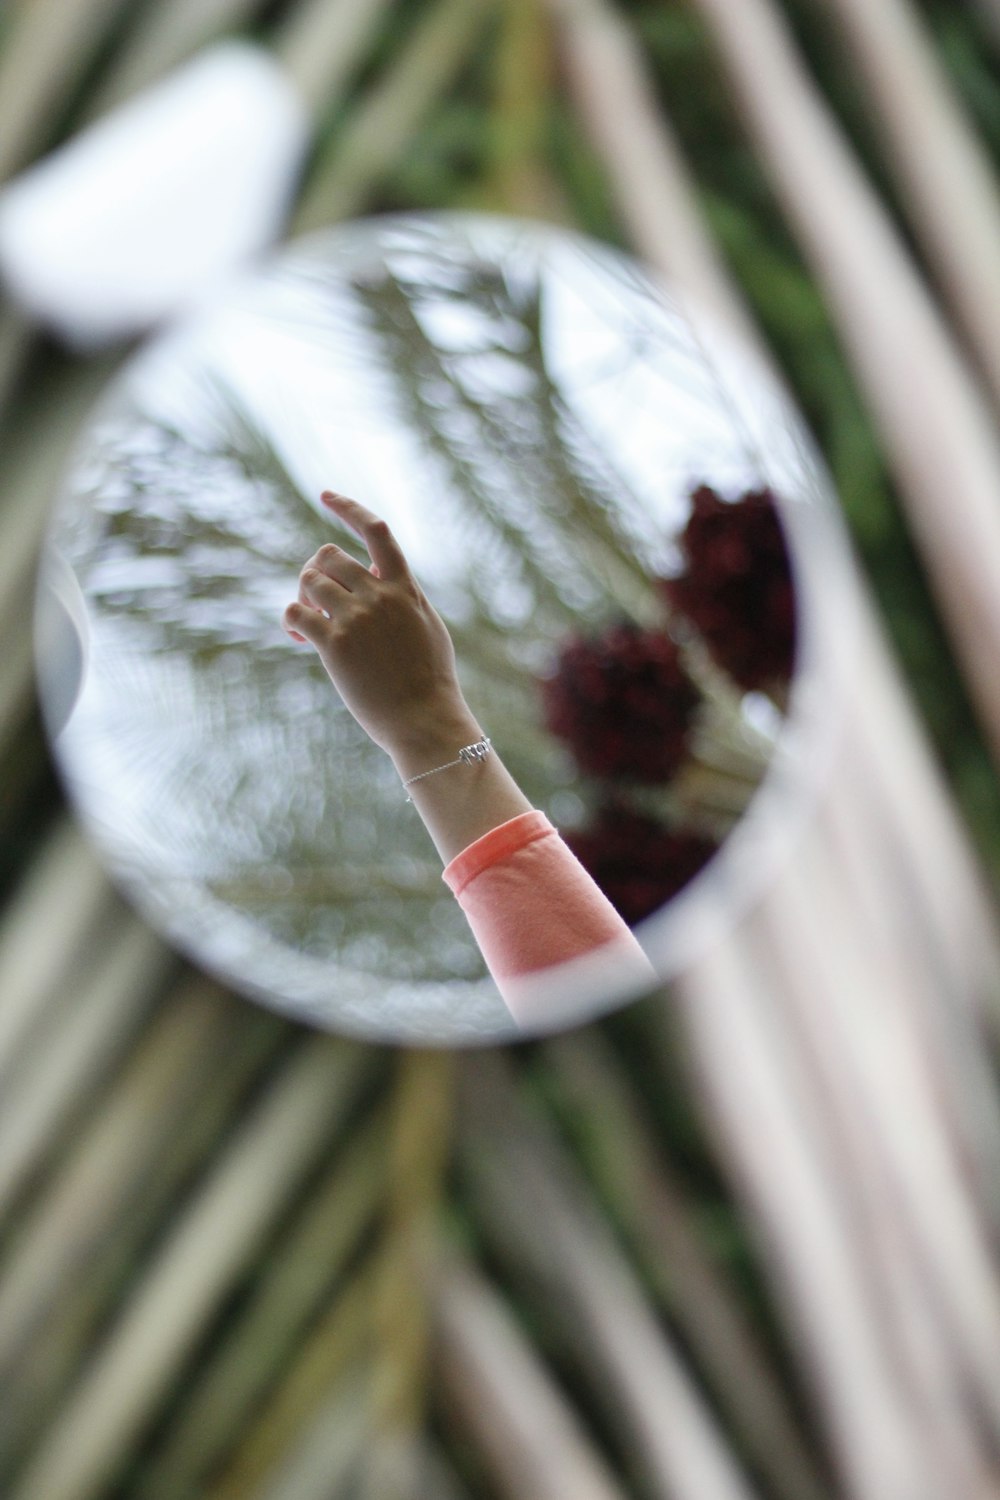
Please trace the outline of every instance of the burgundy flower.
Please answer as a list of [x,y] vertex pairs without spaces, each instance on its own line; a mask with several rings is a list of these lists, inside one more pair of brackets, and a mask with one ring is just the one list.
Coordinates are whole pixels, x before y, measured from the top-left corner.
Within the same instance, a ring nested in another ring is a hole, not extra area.
[[653,819],[611,802],[602,808],[593,823],[584,829],[564,833],[566,842],[626,922],[635,924],[667,902],[698,873],[715,852],[716,844],[698,833],[668,829]]
[[692,512],[680,539],[686,566],[680,577],[659,580],[670,607],[684,614],[698,630],[717,664],[740,686],[749,691],[789,680],[793,665],[795,629],[794,594],[788,554],[771,489],[746,492],[737,502],[726,502],[710,487],[704,484],[692,493]]
[[554,672],[541,683],[545,718],[548,729],[568,745],[580,770],[588,774],[654,784],[669,780],[685,756],[689,726],[700,696],[683,669],[675,643],[663,632],[643,629],[628,622],[617,624],[595,639],[574,638],[562,650]]

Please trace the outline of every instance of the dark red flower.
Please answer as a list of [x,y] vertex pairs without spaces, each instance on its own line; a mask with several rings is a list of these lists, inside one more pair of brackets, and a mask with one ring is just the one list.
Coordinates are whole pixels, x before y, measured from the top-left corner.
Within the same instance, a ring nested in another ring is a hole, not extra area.
[[574,638],[562,650],[553,673],[541,682],[546,727],[569,747],[581,772],[593,775],[655,784],[669,780],[685,756],[688,731],[700,695],[685,673],[676,644],[665,634],[626,622],[615,625],[594,639]]
[[626,922],[635,924],[667,902],[689,882],[715,853],[716,845],[705,836],[685,830],[673,830],[644,815],[612,802],[603,806],[591,826],[564,833],[566,842]]
[[714,660],[742,689],[762,689],[791,678],[795,639],[795,603],[789,558],[772,490],[749,491],[734,503],[723,500],[710,486],[702,485],[691,495],[692,511],[680,539],[686,570],[678,577],[659,580],[670,606],[688,618],[704,640]]

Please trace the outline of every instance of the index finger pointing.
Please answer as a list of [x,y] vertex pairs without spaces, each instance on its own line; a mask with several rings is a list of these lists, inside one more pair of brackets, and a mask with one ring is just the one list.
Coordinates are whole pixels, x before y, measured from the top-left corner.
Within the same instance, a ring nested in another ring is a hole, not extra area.
[[360,536],[364,542],[381,578],[388,581],[409,576],[409,568],[405,557],[387,523],[358,502],[330,491],[324,491],[321,497],[324,503]]

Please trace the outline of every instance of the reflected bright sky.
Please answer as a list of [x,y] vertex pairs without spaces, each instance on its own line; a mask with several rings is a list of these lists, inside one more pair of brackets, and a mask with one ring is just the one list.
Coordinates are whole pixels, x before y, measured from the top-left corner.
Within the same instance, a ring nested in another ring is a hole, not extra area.
[[290,643],[279,622],[307,556],[338,531],[317,498],[324,487],[355,496],[388,519],[424,586],[452,629],[468,699],[528,796],[558,819],[578,801],[571,771],[541,726],[535,677],[570,630],[616,617],[662,618],[652,576],[668,567],[691,487],[704,481],[731,495],[769,480],[794,501],[809,490],[801,437],[781,399],[728,353],[706,356],[706,339],[627,257],[564,232],[489,218],[370,220],[295,244],[214,307],[148,346],[117,380],[79,450],[58,505],[52,531],[88,602],[91,670],[56,748],[74,797],[108,859],[150,915],[181,946],[248,992],[323,1026],[401,1040],[480,1040],[512,1033],[503,1008],[441,875],[435,854],[389,763],[344,711],[311,650]]
[[[471,239],[472,253],[490,266],[502,249],[513,261],[507,276],[516,310],[536,302],[542,316],[536,344],[516,317],[453,295],[446,250],[432,243],[426,256],[413,249],[414,230],[382,231],[376,253],[408,289],[421,284],[415,320],[444,367],[438,390],[425,374],[422,395],[453,437],[459,437],[462,411],[451,382],[493,411],[531,405],[538,389],[532,353],[541,352],[548,378],[565,408],[564,420],[575,423],[593,449],[592,459],[619,483],[615,498],[616,516],[651,561],[663,555],[665,537],[685,519],[687,490],[704,476],[708,452],[716,484],[735,493],[758,479],[759,463],[717,395],[717,381],[680,310],[658,294],[642,273],[603,250],[567,234],[524,232],[520,246],[497,247],[505,232],[488,219]],[[450,509],[463,510],[465,497],[427,454],[427,444],[387,360],[386,342],[351,282],[353,265],[367,262],[364,231],[343,234],[340,253],[316,246],[234,299],[231,305],[156,349],[136,372],[132,389],[141,407],[210,443],[214,424],[205,402],[206,375],[227,387],[276,448],[302,495],[329,526],[317,496],[328,486],[361,498],[390,521],[426,587],[465,577],[469,555],[460,535],[446,524]],[[485,447],[478,460],[500,490],[511,488],[510,469]],[[426,284],[427,260],[437,250],[445,272]],[[507,493],[509,504],[536,499],[525,485],[521,496]],[[465,412],[471,438],[478,436],[474,414]]]

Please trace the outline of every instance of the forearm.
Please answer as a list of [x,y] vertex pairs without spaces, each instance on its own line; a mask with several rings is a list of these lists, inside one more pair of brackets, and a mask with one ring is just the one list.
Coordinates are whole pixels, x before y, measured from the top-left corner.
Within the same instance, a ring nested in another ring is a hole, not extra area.
[[361,726],[390,756],[445,865],[445,876],[464,908],[487,961],[515,1015],[536,1019],[551,1009],[546,983],[536,995],[535,975],[603,951],[612,977],[647,983],[652,974],[634,937],[541,813],[535,812],[496,753],[454,765],[461,750],[483,739],[481,727],[467,705],[458,682],[454,650],[447,628],[416,582],[388,526],[358,503],[325,491],[324,502],[365,540],[372,561],[369,569],[331,542],[321,547],[300,573],[300,597],[285,609],[284,626],[297,639],[311,641],[346,706]]

